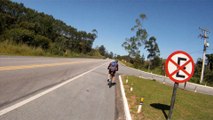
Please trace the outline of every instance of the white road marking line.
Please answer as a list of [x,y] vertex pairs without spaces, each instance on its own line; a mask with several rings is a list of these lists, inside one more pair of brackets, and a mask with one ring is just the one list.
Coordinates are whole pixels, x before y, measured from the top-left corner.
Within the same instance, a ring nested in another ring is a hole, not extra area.
[[120,87],[123,100],[124,109],[126,120],[132,120],[131,115],[129,109],[128,103],[125,93],[122,80],[121,76],[119,74]]
[[39,98],[40,97],[49,93],[67,84],[74,80],[83,76],[89,73],[102,66],[106,64],[106,63],[103,64],[98,66],[92,69],[77,76],[64,82],[50,88],[40,93],[36,94],[36,95],[26,99],[27,100],[24,100],[11,106],[4,109],[0,110],[0,116],[1,116],[7,113],[20,107],[34,100]]

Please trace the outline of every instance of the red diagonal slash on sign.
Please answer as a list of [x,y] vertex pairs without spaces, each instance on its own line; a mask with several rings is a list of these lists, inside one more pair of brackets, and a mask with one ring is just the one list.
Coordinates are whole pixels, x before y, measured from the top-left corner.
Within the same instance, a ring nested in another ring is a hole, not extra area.
[[189,60],[181,66],[179,66],[176,62],[171,59],[169,61],[173,63],[177,68],[177,70],[176,70],[170,74],[172,76],[178,72],[179,70],[183,71],[186,75],[190,76],[190,73],[189,73],[183,68],[191,62],[190,60]]

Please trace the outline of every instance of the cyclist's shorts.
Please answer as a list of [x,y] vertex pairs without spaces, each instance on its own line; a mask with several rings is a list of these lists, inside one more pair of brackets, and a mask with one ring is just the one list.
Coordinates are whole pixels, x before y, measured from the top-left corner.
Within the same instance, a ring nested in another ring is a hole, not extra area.
[[109,75],[110,73],[113,77],[114,76],[116,71],[113,71],[109,70]]

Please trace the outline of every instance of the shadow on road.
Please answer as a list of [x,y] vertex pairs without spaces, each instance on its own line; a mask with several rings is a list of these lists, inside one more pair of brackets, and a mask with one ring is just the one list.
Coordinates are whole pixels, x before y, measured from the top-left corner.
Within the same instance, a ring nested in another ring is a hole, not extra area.
[[168,117],[165,111],[168,110],[170,110],[170,106],[168,105],[163,104],[159,103],[153,103],[149,105],[152,106],[154,108],[162,110],[163,113],[166,119],[168,118]]
[[109,81],[108,85],[110,89],[111,87],[116,85],[116,83],[110,83]]

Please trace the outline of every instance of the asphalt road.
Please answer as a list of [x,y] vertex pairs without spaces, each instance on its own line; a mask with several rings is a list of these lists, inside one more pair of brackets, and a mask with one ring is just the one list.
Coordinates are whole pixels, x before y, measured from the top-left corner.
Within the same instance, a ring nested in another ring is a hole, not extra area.
[[[110,61],[97,59],[72,59],[64,58],[22,57],[11,57],[1,56],[0,61],[0,79],[0,97],[1,113],[0,120],[71,120],[69,119],[77,120],[111,120],[115,119],[115,88],[113,87],[109,88],[106,81],[107,77],[107,66]],[[43,93],[45,92],[53,87],[64,83],[66,81],[70,81],[65,84],[47,93]],[[33,98],[33,97],[37,95],[37,98]],[[32,101],[28,102],[29,98]],[[15,109],[10,107],[10,106],[15,107]],[[22,104],[23,101],[27,103]]]
[[[107,75],[107,66],[111,60],[91,59],[81,59],[59,58],[37,57],[18,57],[0,56],[0,120],[112,120],[116,119],[117,115],[115,97],[115,86],[109,88],[106,81]],[[118,74],[128,74],[151,79],[155,79],[160,82],[164,82],[169,85],[173,85],[173,82],[167,78],[147,73],[118,64],[120,65]],[[196,85],[188,83],[186,89],[194,91],[196,86],[196,92],[202,92],[206,94],[213,94],[213,89],[203,86]],[[184,85],[180,84],[180,88]]]

